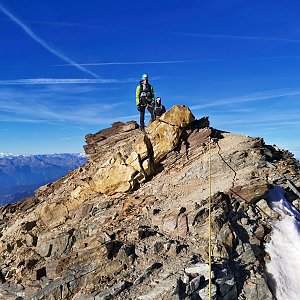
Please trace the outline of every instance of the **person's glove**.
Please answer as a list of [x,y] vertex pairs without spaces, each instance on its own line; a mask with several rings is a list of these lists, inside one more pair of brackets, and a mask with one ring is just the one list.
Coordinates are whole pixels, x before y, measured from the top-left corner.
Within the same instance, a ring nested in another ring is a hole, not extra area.
[[154,105],[156,105],[151,101],[148,102],[148,107],[152,109],[154,109]]

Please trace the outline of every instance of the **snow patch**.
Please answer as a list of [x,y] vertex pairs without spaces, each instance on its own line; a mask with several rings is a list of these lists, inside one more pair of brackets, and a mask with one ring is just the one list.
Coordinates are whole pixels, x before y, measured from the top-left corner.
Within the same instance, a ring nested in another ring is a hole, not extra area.
[[293,216],[298,219],[299,222],[300,220],[300,214],[296,208],[291,204],[289,203],[285,197],[285,193],[284,189],[279,186],[276,186],[268,192],[266,196],[267,196],[268,203],[272,209],[278,213],[283,217],[287,216],[285,215]]
[[270,206],[284,218],[280,221],[273,222],[273,229],[270,242],[266,244],[266,251],[270,254],[271,260],[267,265],[267,272],[269,275],[269,283],[272,287],[274,293],[278,300],[299,300],[300,290],[300,222],[296,219],[300,220],[300,214],[286,199],[284,195],[284,190],[280,187],[276,187],[267,193],[267,199]]
[[18,155],[10,153],[4,153],[0,152],[0,158],[7,158],[14,157],[18,156]]

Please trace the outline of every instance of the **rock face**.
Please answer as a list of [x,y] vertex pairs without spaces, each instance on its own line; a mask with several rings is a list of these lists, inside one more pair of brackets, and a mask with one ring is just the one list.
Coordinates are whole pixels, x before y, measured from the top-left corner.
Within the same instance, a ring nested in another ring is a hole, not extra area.
[[27,198],[22,202],[0,208],[1,246],[0,299],[68,299],[72,300],[111,299],[208,299],[208,239],[209,159],[211,159],[212,203],[212,299],[273,299],[265,275],[265,263],[269,260],[263,246],[270,236],[272,219],[279,216],[268,207],[263,197],[272,184],[280,185],[285,188],[290,201],[298,201],[296,195],[289,189],[288,180],[296,187],[300,186],[299,165],[290,153],[264,144],[262,139],[227,133],[211,128],[207,116],[197,121],[188,108],[183,106],[175,106],[148,127],[146,135],[142,134],[135,122],[123,123],[117,122],[110,128],[87,136],[85,150],[89,159],[88,163],[57,181],[37,190],[34,197]]

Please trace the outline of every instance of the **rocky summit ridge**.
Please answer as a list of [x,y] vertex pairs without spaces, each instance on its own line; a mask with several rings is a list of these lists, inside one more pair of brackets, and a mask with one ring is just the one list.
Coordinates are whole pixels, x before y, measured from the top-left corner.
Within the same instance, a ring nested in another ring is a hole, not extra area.
[[85,151],[89,160],[85,165],[69,173],[58,181],[39,188],[33,197],[0,208],[0,248],[0,299],[70,299],[75,300],[126,299],[208,299],[208,236],[209,160],[211,160],[212,206],[212,281],[213,299],[273,299],[265,267],[269,258],[264,246],[272,231],[272,220],[280,217],[266,205],[265,194],[274,184],[285,188],[288,199],[298,206],[299,201],[289,186],[300,186],[300,165],[290,152],[265,144],[263,139],[224,132],[210,127],[207,116],[197,121],[187,106],[176,105],[146,128],[147,134],[143,135],[135,121],[125,123],[117,122],[110,128],[86,136]]

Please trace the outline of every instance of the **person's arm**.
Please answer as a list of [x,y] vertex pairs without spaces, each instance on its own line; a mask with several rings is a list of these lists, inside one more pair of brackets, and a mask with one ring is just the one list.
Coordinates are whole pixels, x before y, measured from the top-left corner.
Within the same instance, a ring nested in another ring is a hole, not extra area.
[[166,109],[164,105],[162,105],[162,113],[165,113],[166,111]]
[[151,89],[152,103],[153,107],[155,104],[155,98],[153,86],[151,84]]
[[140,105],[139,104],[140,98],[139,100],[140,94],[140,85],[138,85],[136,89],[136,106]]

